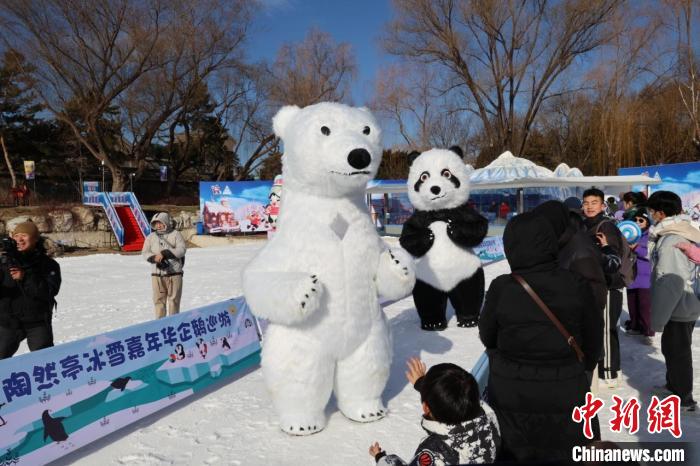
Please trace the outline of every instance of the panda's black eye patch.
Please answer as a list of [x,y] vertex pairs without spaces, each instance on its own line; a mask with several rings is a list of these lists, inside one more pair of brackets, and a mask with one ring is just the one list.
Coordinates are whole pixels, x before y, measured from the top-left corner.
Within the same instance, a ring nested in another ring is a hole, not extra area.
[[430,174],[426,171],[420,174],[418,181],[414,184],[414,190],[419,193],[421,185],[425,182],[430,178]]
[[449,179],[449,178],[453,177],[452,176],[451,172],[447,169],[443,169],[443,171],[441,173],[442,176]]
[[368,135],[370,134],[370,128],[369,126],[365,126],[363,130],[363,134]]
[[322,134],[329,136],[331,132],[331,130],[326,126],[322,126],[321,129]]

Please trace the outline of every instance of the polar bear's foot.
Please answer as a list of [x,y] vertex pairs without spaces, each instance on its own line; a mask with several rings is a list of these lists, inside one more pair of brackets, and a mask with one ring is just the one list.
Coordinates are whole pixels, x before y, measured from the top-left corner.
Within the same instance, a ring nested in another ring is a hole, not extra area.
[[309,435],[320,432],[326,426],[326,420],[323,413],[319,413],[316,415],[307,415],[287,416],[281,417],[280,424],[281,430],[290,435],[302,436]]
[[388,411],[384,406],[380,399],[361,402],[344,403],[340,409],[344,416],[353,421],[366,423],[376,421],[386,416]]

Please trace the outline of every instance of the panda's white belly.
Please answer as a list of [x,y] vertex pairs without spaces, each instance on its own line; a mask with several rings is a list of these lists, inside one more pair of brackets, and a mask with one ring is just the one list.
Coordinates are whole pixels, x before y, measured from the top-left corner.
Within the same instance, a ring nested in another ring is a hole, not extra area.
[[481,262],[478,256],[473,253],[471,249],[462,248],[453,243],[447,234],[447,223],[439,221],[431,223],[430,228],[434,234],[433,244],[428,253],[416,261],[416,277],[434,287],[443,291],[450,291],[461,281],[473,275],[481,266]]

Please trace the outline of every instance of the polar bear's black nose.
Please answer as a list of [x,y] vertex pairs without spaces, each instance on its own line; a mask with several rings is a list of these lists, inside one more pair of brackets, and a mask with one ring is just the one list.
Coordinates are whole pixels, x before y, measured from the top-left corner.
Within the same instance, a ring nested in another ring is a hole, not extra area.
[[439,186],[435,185],[430,188],[430,190],[433,194],[438,195],[440,193],[441,189]]
[[361,169],[365,168],[369,165],[371,161],[371,157],[368,151],[364,149],[354,149],[349,153],[348,158],[348,162],[353,168],[357,169]]

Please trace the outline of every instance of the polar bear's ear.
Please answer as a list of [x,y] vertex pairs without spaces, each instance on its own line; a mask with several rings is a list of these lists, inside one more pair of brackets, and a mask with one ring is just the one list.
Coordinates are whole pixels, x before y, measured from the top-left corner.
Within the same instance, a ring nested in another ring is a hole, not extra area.
[[293,105],[282,107],[273,118],[273,129],[275,134],[280,138],[284,139],[286,130],[290,122],[296,114],[300,111],[300,107]]

